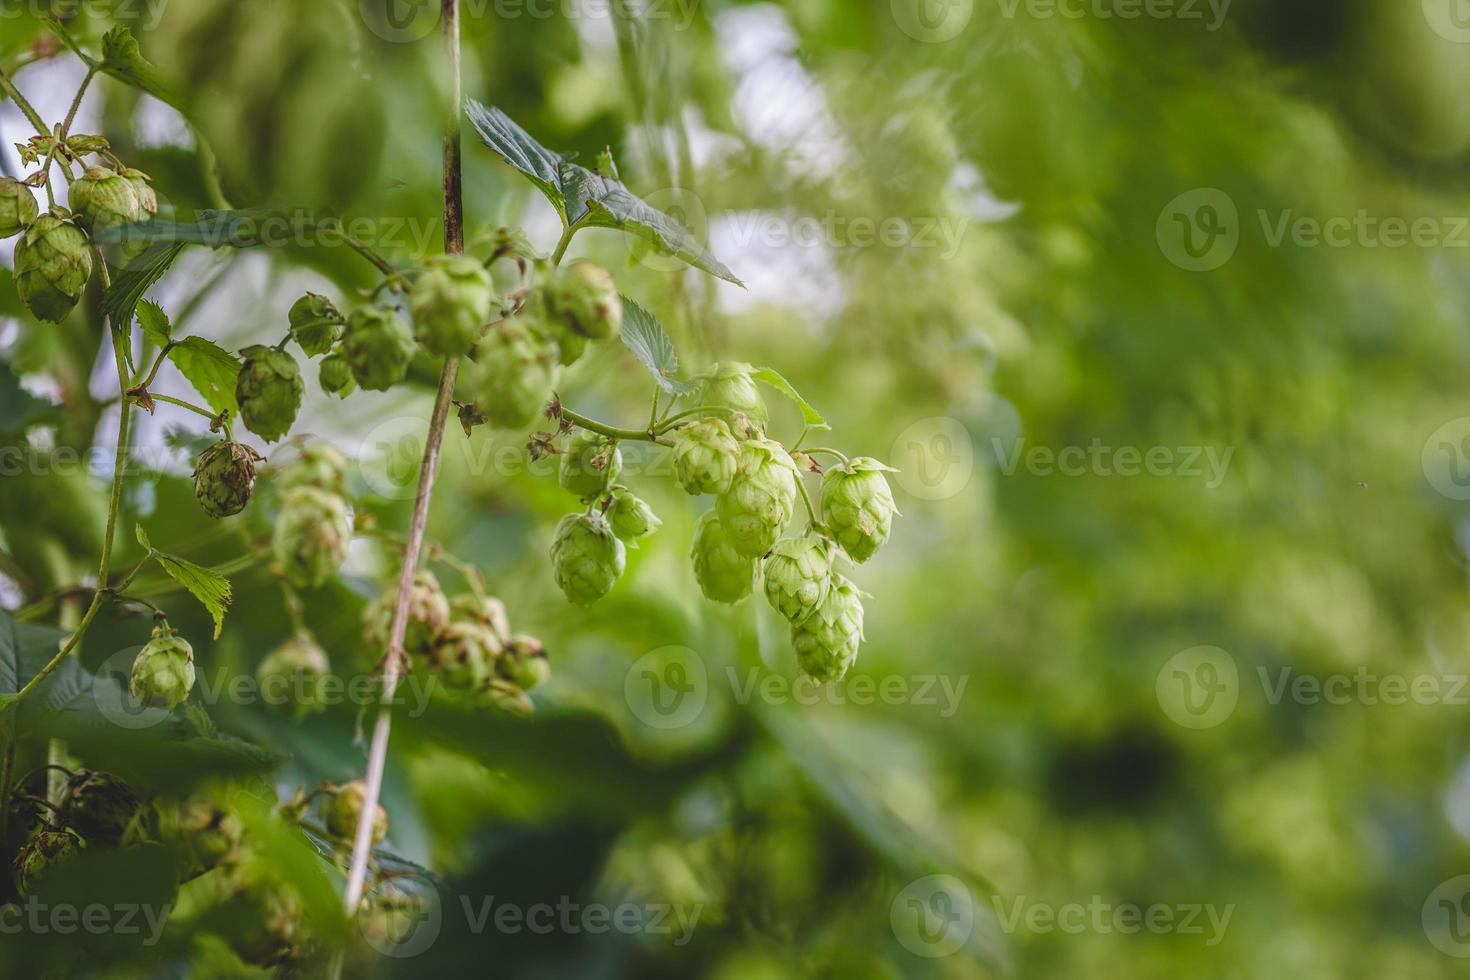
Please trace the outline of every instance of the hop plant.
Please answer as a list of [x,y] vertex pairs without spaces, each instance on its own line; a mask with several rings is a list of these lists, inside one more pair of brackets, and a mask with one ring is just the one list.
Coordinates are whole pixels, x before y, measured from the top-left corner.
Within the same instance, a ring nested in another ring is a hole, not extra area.
[[[411,654],[428,652],[438,634],[448,626],[451,618],[450,606],[437,579],[430,571],[421,569],[415,575],[409,591],[408,613],[405,630],[404,649]],[[364,610],[364,635],[368,648],[375,651],[387,651],[392,615],[397,591],[395,583],[390,585]]]
[[263,458],[249,446],[228,440],[223,440],[207,448],[199,457],[193,472],[195,494],[204,510],[212,517],[221,518],[240,513],[248,504],[253,493],[257,463]]
[[615,535],[621,540],[637,548],[637,540],[652,534],[663,523],[645,501],[635,496],[626,486],[616,485],[609,490],[609,502],[604,511]]
[[731,546],[746,557],[757,558],[765,554],[780,537],[792,517],[797,495],[797,470],[790,456],[780,444],[763,437],[755,437],[742,443],[739,466],[728,490],[717,498],[716,506]]
[[240,820],[205,796],[195,795],[182,800],[174,811],[165,811],[183,844],[193,867],[200,871],[209,870],[238,853],[244,833]]
[[152,178],[142,171],[130,167],[125,167],[119,171],[120,176],[126,179],[132,187],[139,205],[140,215],[151,217],[156,215],[158,210],[158,202],[157,195],[152,186]]
[[4,176],[0,181],[0,239],[10,238],[22,232],[38,218],[39,208],[35,197],[30,188],[14,178]]
[[477,700],[484,707],[523,717],[534,713],[534,703],[519,686],[500,678],[496,678],[480,691]]
[[821,507],[824,520],[847,555],[856,563],[867,562],[890,537],[893,516],[898,512],[885,473],[893,469],[871,458],[859,457],[828,469],[824,477],[821,499]]
[[150,639],[133,663],[130,681],[130,689],[133,697],[143,704],[159,703],[169,711],[186,699],[195,681],[192,646],[165,623],[161,621],[154,629]]
[[499,643],[503,646],[511,641],[510,627],[507,609],[503,601],[498,598],[490,596],[479,596],[472,593],[465,593],[454,597],[450,602],[451,619],[476,622],[491,629]]
[[76,225],[48,212],[35,219],[16,244],[13,273],[20,298],[31,312],[40,319],[58,323],[65,319],[78,302],[93,271],[93,258],[87,235]]
[[521,428],[535,419],[550,398],[559,373],[556,344],[530,328],[526,318],[518,316],[509,321],[492,326],[476,347],[470,379],[477,407],[484,413],[488,422],[497,428]]
[[[366,784],[359,779],[338,787],[327,806],[325,815],[327,828],[332,835],[348,842],[354,838],[359,820],[366,802]],[[377,845],[385,837],[388,825],[388,815],[382,806],[378,804],[374,814],[372,828],[372,842]]]
[[579,430],[569,439],[565,454],[561,456],[557,480],[562,488],[583,499],[600,495],[616,480],[622,469],[622,457],[615,441],[587,430]]
[[705,407],[723,408],[743,415],[750,424],[757,428],[764,428],[769,418],[767,408],[752,374],[753,369],[750,364],[739,362],[716,363],[709,372],[699,378],[698,405]]
[[393,311],[377,307],[361,307],[350,313],[342,341],[342,351],[358,384],[365,390],[386,391],[405,377],[415,350],[414,340],[408,328]]
[[73,183],[70,189],[70,206],[84,229],[95,232],[137,221],[141,218],[142,209],[134,184],[128,177],[107,168],[93,167]]
[[[268,704],[299,719],[313,712],[325,710],[323,683],[330,673],[328,656],[309,631],[300,631],[272,651],[258,664],[255,676]],[[284,692],[285,698],[278,697],[278,692]]]
[[491,275],[478,260],[464,255],[439,255],[427,260],[425,270],[414,283],[409,298],[415,337],[428,350],[441,356],[462,356],[470,350],[488,320],[497,300]]
[[623,573],[625,565],[625,551],[623,543],[616,537],[607,521],[600,513],[567,514],[557,526],[551,550],[551,558],[556,582],[570,601],[580,605],[590,605],[607,594]]
[[825,600],[831,587],[833,555],[830,542],[822,536],[782,539],[772,549],[763,566],[765,594],[772,607],[794,626],[801,625]]
[[676,481],[689,494],[723,494],[728,490],[738,468],[740,447],[725,421],[715,418],[705,418],[676,430],[672,438],[672,460]]
[[236,385],[236,397],[240,410],[240,417],[248,429],[269,442],[277,441],[287,434],[296,418],[304,392],[304,386],[296,360],[287,352],[263,345],[252,345],[240,350],[243,361]]
[[312,442],[302,447],[298,459],[282,469],[277,482],[282,491],[304,487],[313,487],[339,495],[343,493],[345,484],[347,461],[343,454],[330,444],[323,442]]
[[356,380],[349,362],[344,353],[333,351],[323,358],[319,365],[319,383],[325,393],[344,399],[356,389]]
[[486,682],[502,650],[502,645],[492,628],[475,621],[452,622],[437,635],[428,650],[428,666],[451,688],[459,690],[477,690]]
[[716,510],[710,510],[705,513],[697,524],[692,543],[691,554],[696,578],[705,596],[713,601],[732,604],[740,601],[751,593],[755,574],[755,562],[734,547]]
[[141,800],[126,783],[117,776],[104,772],[82,770],[73,774],[67,781],[59,809],[60,820],[87,841],[118,842],[137,816],[142,805]]
[[607,270],[592,262],[584,260],[571,263],[558,271],[546,286],[545,301],[548,313],[572,333],[595,341],[618,335],[622,324],[623,305],[615,283]]
[[550,675],[550,666],[542,641],[525,634],[517,634],[506,647],[497,664],[498,672],[503,679],[524,691],[532,690],[548,679]]
[[272,540],[273,553],[290,584],[304,588],[316,588],[328,581],[342,565],[352,536],[352,519],[349,506],[339,495],[312,486],[300,486],[281,493],[282,509],[274,528]]
[[216,899],[220,906],[230,910],[225,935],[231,949],[245,963],[261,967],[274,967],[293,963],[303,957],[307,934],[302,924],[303,912],[299,897],[291,886],[280,880],[279,875],[264,870],[258,857],[224,863],[216,876]]
[[839,574],[834,577],[826,597],[814,613],[792,628],[792,644],[800,669],[816,683],[827,683],[840,680],[855,661],[863,635],[864,611],[859,593],[851,581]]
[[294,302],[288,314],[290,335],[310,358],[325,353],[341,338],[345,327],[342,315],[327,297],[308,292]]
[[25,843],[14,859],[15,878],[22,892],[26,892],[39,876],[48,869],[65,861],[82,848],[82,839],[71,830],[54,830],[46,830],[38,833]]

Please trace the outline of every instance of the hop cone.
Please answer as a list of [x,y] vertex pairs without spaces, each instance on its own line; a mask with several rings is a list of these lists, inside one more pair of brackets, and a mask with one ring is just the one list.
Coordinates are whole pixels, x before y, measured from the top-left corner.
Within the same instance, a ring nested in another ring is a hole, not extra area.
[[262,861],[252,855],[242,861],[224,863],[215,877],[215,905],[229,909],[229,915],[219,920],[220,930],[231,950],[245,963],[262,967],[282,966],[300,960],[304,954],[303,946],[309,937],[303,924],[303,910],[298,893],[275,872],[266,870]]
[[610,489],[611,501],[605,513],[615,535],[624,542],[636,546],[638,540],[653,533],[663,523],[646,503],[624,486],[616,485]]
[[87,841],[117,842],[137,815],[142,804],[139,798],[123,780],[109,773],[83,770],[72,775],[67,782],[60,808],[60,820],[67,826],[75,830]]
[[758,558],[770,549],[780,537],[792,516],[797,494],[797,470],[788,453],[780,444],[762,437],[755,437],[742,444],[739,466],[728,490],[717,498],[717,509],[732,546],[746,557]]
[[489,423],[498,428],[522,428],[536,418],[551,397],[559,371],[556,345],[531,328],[526,317],[516,317],[510,321],[494,325],[476,346],[471,377],[475,405],[483,411]]
[[462,356],[470,350],[490,316],[496,300],[493,282],[489,272],[478,260],[462,255],[441,255],[428,259],[425,270],[414,283],[409,299],[416,340],[430,351],[441,356]]
[[768,421],[768,411],[754,379],[751,375],[752,365],[740,362],[716,363],[711,371],[700,377],[699,405],[709,407],[719,407],[743,414],[750,423],[758,428],[763,428]]
[[138,221],[143,211],[134,185],[128,177],[114,171],[94,166],[71,185],[69,203],[83,228],[94,232]]
[[823,518],[848,556],[855,562],[862,563],[870,559],[889,538],[896,506],[884,473],[891,468],[871,458],[859,457],[827,470],[824,479],[821,500]]
[[532,690],[550,677],[550,666],[544,647],[540,640],[525,634],[517,634],[505,649],[504,654],[497,663],[498,672],[502,678],[524,691]]
[[93,257],[87,236],[78,226],[49,213],[40,216],[28,227],[15,246],[14,277],[20,297],[31,312],[40,319],[59,323],[68,315],[78,302],[93,271]]
[[730,540],[716,510],[710,510],[704,514],[697,525],[693,539],[691,553],[696,578],[705,596],[714,601],[733,604],[747,597],[752,589],[755,572],[755,561],[736,550]]
[[319,383],[324,393],[344,399],[356,389],[356,380],[349,362],[344,354],[334,351],[323,358],[319,365]]
[[[405,626],[404,649],[411,654],[428,652],[438,634],[449,625],[451,614],[450,606],[436,577],[426,569],[416,573],[409,592],[408,613]],[[376,652],[388,650],[393,607],[396,600],[397,586],[395,582],[389,584],[379,596],[364,610],[364,634],[369,650]]]
[[130,689],[133,697],[144,704],[159,703],[170,711],[186,699],[194,684],[195,676],[191,645],[165,624],[161,624],[154,629],[150,640],[136,658],[131,670]]
[[859,594],[851,582],[841,575],[835,575],[826,598],[814,613],[792,629],[792,643],[801,670],[818,684],[840,680],[856,659],[863,634],[864,611]]
[[502,650],[501,643],[491,628],[475,621],[450,622],[437,636],[428,652],[428,665],[450,688],[469,691],[477,690],[487,681]]
[[386,391],[404,378],[415,350],[413,338],[408,328],[394,312],[376,307],[360,307],[349,316],[342,341],[342,351],[358,384],[365,390]]
[[150,217],[156,215],[158,210],[158,202],[156,193],[151,185],[152,179],[145,172],[132,168],[124,168],[118,172],[123,178],[127,179],[132,187],[140,207],[140,217]]
[[565,454],[560,457],[558,480],[562,488],[582,499],[602,494],[622,471],[622,455],[614,441],[604,436],[585,430],[578,430],[569,440]]
[[551,550],[551,557],[555,580],[570,602],[589,606],[609,592],[623,572],[625,565],[625,549],[602,514],[568,514],[558,524]]
[[826,600],[832,581],[832,549],[827,539],[819,537],[781,539],[773,548],[763,565],[765,594],[772,607],[794,626],[802,624]]
[[200,456],[193,473],[195,494],[204,510],[212,517],[221,518],[239,513],[246,507],[252,496],[256,474],[256,465],[262,458],[249,446],[223,439],[206,449]]
[[299,458],[284,468],[277,479],[278,485],[283,491],[303,487],[313,487],[341,495],[344,489],[347,460],[334,446],[324,442],[313,442],[302,447]]
[[[354,840],[358,822],[366,802],[366,784],[360,780],[355,780],[340,787],[333,796],[326,809],[326,827],[332,835],[342,840]],[[378,805],[373,819],[372,840],[374,844],[381,842],[386,834],[389,819],[382,806]]]
[[598,340],[614,336],[620,331],[623,314],[622,302],[613,279],[606,269],[592,262],[583,260],[571,263],[557,272],[546,288],[545,301],[549,314],[571,332],[582,337]]
[[261,345],[253,345],[240,350],[243,362],[236,385],[236,396],[242,420],[248,429],[269,442],[279,440],[289,431],[299,410],[305,387],[297,363],[289,353]]
[[456,595],[450,602],[451,617],[455,620],[466,620],[476,622],[490,628],[502,646],[509,643],[511,638],[509,619],[505,604],[498,598],[489,596],[481,597],[471,593]]
[[495,678],[478,694],[478,701],[484,707],[523,717],[534,713],[534,703],[519,686],[500,678]]
[[694,495],[706,493],[721,494],[727,491],[738,467],[740,446],[723,420],[715,418],[706,418],[676,430],[673,436],[672,460],[677,482],[687,492]]
[[30,188],[14,178],[5,177],[0,179],[0,239],[13,237],[23,231],[37,219],[39,211],[36,199]]
[[322,695],[322,682],[329,675],[330,667],[327,655],[309,632],[299,632],[268,654],[257,666],[256,677],[266,703],[299,719],[312,712],[326,710]]
[[70,830],[40,831],[23,846],[14,859],[15,878],[22,892],[26,891],[36,878],[51,866],[61,863],[78,851],[82,845],[81,839]]
[[[243,836],[243,828],[238,817],[226,811],[204,796],[191,796],[180,802],[172,820],[184,845],[191,864],[200,871],[209,870],[237,851]],[[163,810],[164,815],[169,815],[171,811]]]
[[327,297],[309,292],[302,296],[294,303],[289,312],[289,324],[290,334],[308,357],[314,357],[327,352],[341,337],[345,327],[342,315]]
[[348,505],[339,495],[313,487],[303,486],[282,492],[282,509],[275,526],[272,541],[273,553],[291,584],[303,588],[319,587],[331,578],[342,565],[352,536],[352,519]]

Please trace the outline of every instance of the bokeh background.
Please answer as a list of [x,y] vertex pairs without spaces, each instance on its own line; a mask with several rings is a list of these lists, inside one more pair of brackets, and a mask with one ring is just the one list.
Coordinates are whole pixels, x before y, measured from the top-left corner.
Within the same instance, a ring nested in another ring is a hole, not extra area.
[[[654,455],[628,450],[630,482],[665,521],[612,595],[589,611],[568,607],[552,582],[545,550],[567,499],[518,433],[450,432],[429,536],[481,570],[520,628],[544,640],[555,671],[530,722],[443,706],[399,713],[386,781],[390,850],[421,867],[440,914],[433,940],[409,957],[353,953],[359,973],[561,977],[1453,978],[1470,954],[1470,607],[1466,572],[1470,535],[1470,15],[1457,0],[1157,0],[464,1],[465,94],[502,108],[547,146],[591,160],[609,146],[629,187],[687,224],[749,287],[730,286],[594,229],[574,241],[665,322],[689,371],[726,359],[776,367],[827,415],[830,444],[891,462],[901,518],[886,550],[855,574],[867,601],[867,642],[849,679],[829,690],[798,685],[783,631],[761,601],[719,609],[699,596],[686,553],[703,502],[678,492]],[[364,221],[369,243],[406,264],[439,250],[439,111],[444,89],[436,4],[340,0],[27,0],[0,13],[0,59],[46,118],[61,117],[85,70],[42,26],[50,6],[84,44],[125,22],[175,91],[181,111],[104,77],[84,101],[76,130],[105,133],[181,218],[205,207],[308,206]],[[0,478],[0,603],[45,623],[66,615],[50,597],[95,567],[115,405],[96,300],[59,329],[25,316],[8,275],[0,280],[0,437],[42,459],[78,454],[91,465],[23,467]],[[268,479],[248,515],[216,526],[194,506],[186,476],[203,427],[165,407],[143,418],[126,504],[158,545],[231,570],[237,599],[217,643],[201,610],[162,579],[140,582],[196,645],[202,678],[246,675],[290,630],[262,549],[276,506]],[[232,348],[279,339],[291,300],[311,288],[349,304],[373,273],[352,251],[298,239],[277,248],[189,252],[153,293],[185,328]],[[384,532],[404,529],[436,370],[423,363],[415,390],[329,401],[309,378],[301,431],[348,452],[360,516]],[[62,973],[235,975],[205,916],[181,915],[156,946],[104,937],[6,937],[10,966],[35,956]],[[221,730],[280,752],[278,793],[362,771],[351,705],[298,723],[221,693],[206,705]],[[508,225],[549,251],[560,229],[549,204],[467,133],[465,190],[473,252]],[[381,535],[361,535],[341,582],[306,597],[307,617],[344,675],[370,669],[357,617],[395,566]],[[616,344],[577,364],[559,391],[581,413],[633,426],[647,414],[650,382]],[[500,929],[477,918],[486,903],[658,908],[694,927]],[[146,638],[147,619],[107,614],[81,651],[93,670]],[[115,856],[86,873],[123,896],[138,879]],[[0,111],[9,174],[27,124],[8,102]],[[771,392],[777,434],[799,432],[797,411]]]

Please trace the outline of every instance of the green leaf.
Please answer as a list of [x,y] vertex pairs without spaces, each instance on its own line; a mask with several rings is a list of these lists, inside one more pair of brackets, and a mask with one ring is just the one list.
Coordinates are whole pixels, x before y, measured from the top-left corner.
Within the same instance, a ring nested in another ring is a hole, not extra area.
[[167,84],[162,73],[142,55],[137,41],[129,28],[116,27],[104,35],[101,70],[182,111],[182,103]]
[[799,394],[792,384],[774,369],[763,367],[751,371],[751,377],[772,387],[784,394],[798,406],[806,425],[814,429],[825,430],[830,429],[823,416]]
[[652,314],[625,295],[622,299],[624,311],[621,338],[624,344],[634,356],[655,378],[662,390],[671,394],[679,395],[691,393],[695,386],[677,379],[678,359],[672,343],[661,323]]
[[303,209],[263,209],[201,210],[194,221],[179,221],[153,218],[110,227],[96,233],[95,240],[103,244],[127,242],[144,242],[243,248],[265,244],[267,231],[278,236],[282,227],[309,230],[324,230],[336,227],[336,218],[320,217]]
[[151,545],[150,538],[141,524],[135,525],[135,535],[138,542],[151,556],[153,549]]
[[136,317],[146,339],[161,350],[167,346],[171,338],[172,326],[168,316],[159,305],[150,301],[143,301],[138,304]]
[[153,556],[168,574],[204,605],[214,621],[214,638],[219,639],[225,613],[232,597],[232,589],[228,580],[212,570],[166,553],[154,551]]
[[467,109],[467,115],[483,142],[506,162],[527,177],[551,202],[558,212],[565,216],[565,199],[560,174],[562,156],[543,147],[499,109],[470,100]]
[[[53,659],[68,636],[66,631],[19,621],[0,609],[0,717],[14,707],[17,692]],[[21,725],[27,725],[29,719],[41,713],[53,710],[73,700],[84,685],[86,673],[73,656],[64,660],[42,681],[19,707]]]
[[188,336],[170,349],[168,356],[216,413],[230,412],[232,416],[239,413],[235,397],[235,389],[241,363],[237,357],[212,342],[198,336]]
[[155,244],[129,265],[128,269],[117,274],[104,295],[102,303],[102,312],[112,317],[114,324],[131,324],[136,306],[148,289],[164,275],[183,251],[184,244],[163,245]]

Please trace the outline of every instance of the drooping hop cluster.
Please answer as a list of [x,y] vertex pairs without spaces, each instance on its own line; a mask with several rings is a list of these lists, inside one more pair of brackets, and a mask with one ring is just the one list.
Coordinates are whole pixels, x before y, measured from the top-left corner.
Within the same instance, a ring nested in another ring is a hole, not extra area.
[[[354,780],[336,789],[325,809],[326,827],[333,836],[344,841],[351,841],[354,837],[366,803],[366,784],[361,780]],[[388,827],[388,814],[381,805],[376,805],[371,828],[371,842],[377,845],[385,838]]]
[[192,646],[165,622],[160,622],[153,630],[151,638],[134,661],[131,672],[130,689],[132,696],[142,704],[155,704],[170,711],[187,698],[196,680]]
[[326,708],[323,692],[324,683],[330,673],[329,657],[309,631],[298,632],[272,651],[257,665],[256,678],[266,704],[297,719]]
[[816,610],[792,627],[792,644],[801,670],[819,684],[840,680],[855,661],[863,635],[864,609],[856,587],[844,576],[834,574],[826,597]]
[[281,510],[272,534],[273,555],[287,581],[298,588],[316,588],[326,583],[341,567],[353,535],[352,507],[344,494],[344,459],[334,448],[318,443],[304,448],[300,458],[281,472]]
[[242,364],[237,380],[236,397],[240,410],[240,418],[247,428],[269,442],[275,442],[285,436],[294,422],[304,394],[304,384],[296,360],[286,351],[262,345],[252,345],[241,350]]
[[253,494],[257,465],[263,458],[249,446],[228,440],[222,440],[205,450],[198,459],[193,474],[195,495],[206,512],[212,517],[221,518],[240,513],[248,504]]
[[72,858],[81,848],[92,846],[111,847],[149,838],[157,828],[153,813],[127,783],[112,773],[84,769],[67,773],[67,779],[54,806],[35,796],[27,795],[20,785],[14,786],[8,827],[12,839],[26,838],[14,857],[15,880],[23,893],[30,890],[40,875]]

